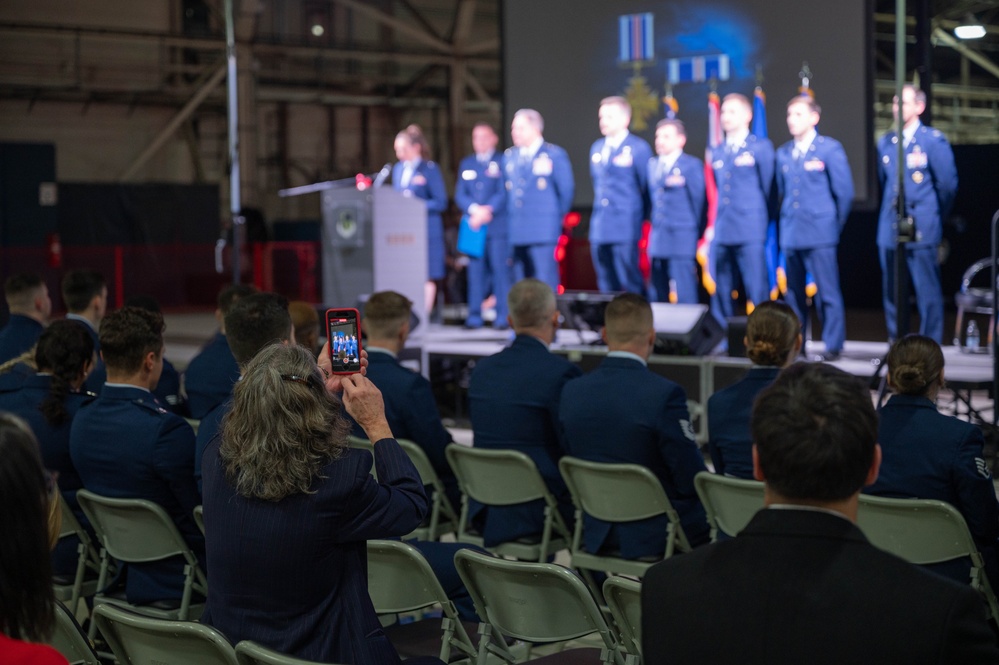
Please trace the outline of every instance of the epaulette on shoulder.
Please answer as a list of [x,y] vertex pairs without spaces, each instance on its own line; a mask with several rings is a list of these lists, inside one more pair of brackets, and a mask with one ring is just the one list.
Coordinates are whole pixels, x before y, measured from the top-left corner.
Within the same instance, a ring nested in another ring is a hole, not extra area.
[[154,401],[148,401],[145,399],[140,398],[133,401],[135,404],[160,415],[168,415],[170,412]]

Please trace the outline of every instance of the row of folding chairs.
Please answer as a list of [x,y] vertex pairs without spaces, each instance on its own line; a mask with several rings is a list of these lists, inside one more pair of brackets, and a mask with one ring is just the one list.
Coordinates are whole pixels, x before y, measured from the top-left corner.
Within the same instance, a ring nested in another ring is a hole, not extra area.
[[[478,627],[462,624],[425,560],[413,546],[397,541],[370,541],[369,558],[372,599],[379,611],[409,611],[437,603],[445,610],[440,629],[444,636],[439,656],[444,661],[484,664],[488,662],[539,663],[561,662],[630,665],[640,664],[640,583],[618,577],[610,577],[603,586],[614,622],[608,624],[585,584],[570,569],[554,564],[510,561],[469,550],[458,551],[455,564],[483,621]],[[196,623],[145,616],[115,605],[103,604],[95,607],[93,619],[119,663],[155,662],[167,665],[186,663],[260,665],[308,665],[306,661],[283,655],[249,641],[232,646],[217,630]],[[57,628],[52,644],[74,664],[99,665],[100,660],[70,611],[61,603],[57,615]],[[602,646],[574,648],[532,660],[522,649],[511,648],[511,639],[532,645],[562,642],[596,634]],[[389,630],[389,636],[403,657],[428,654],[426,650],[409,651]],[[433,619],[400,626],[432,626]]]

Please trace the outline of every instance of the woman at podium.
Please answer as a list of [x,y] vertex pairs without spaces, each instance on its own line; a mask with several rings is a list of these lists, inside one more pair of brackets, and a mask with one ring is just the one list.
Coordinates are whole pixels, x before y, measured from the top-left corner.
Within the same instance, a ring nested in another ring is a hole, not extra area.
[[441,214],[445,211],[448,205],[448,198],[443,178],[438,165],[429,159],[430,149],[419,125],[411,124],[396,135],[394,148],[398,162],[393,166],[392,175],[393,188],[405,195],[420,198],[426,202],[427,214],[428,278],[425,288],[426,313],[430,316],[436,297],[436,281],[445,277],[445,247]]

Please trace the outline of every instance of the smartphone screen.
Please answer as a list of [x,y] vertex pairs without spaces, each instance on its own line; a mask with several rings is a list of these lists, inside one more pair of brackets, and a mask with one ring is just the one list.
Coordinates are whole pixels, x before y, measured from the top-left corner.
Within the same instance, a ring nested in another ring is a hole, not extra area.
[[350,374],[360,372],[361,335],[358,310],[350,308],[331,309],[326,312],[326,321],[327,335],[329,342],[329,352],[333,374]]

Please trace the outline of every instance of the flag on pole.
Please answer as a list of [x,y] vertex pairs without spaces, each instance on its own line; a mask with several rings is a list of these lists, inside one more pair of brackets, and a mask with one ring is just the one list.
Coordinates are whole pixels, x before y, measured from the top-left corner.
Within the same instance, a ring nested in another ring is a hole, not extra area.
[[720,123],[720,98],[716,91],[712,90],[708,97],[708,143],[705,153],[705,160],[704,165],[707,208],[707,223],[704,234],[697,244],[696,258],[702,269],[702,282],[709,295],[714,295],[716,288],[716,284],[711,273],[710,254],[710,248],[714,233],[714,228],[717,211],[718,192],[712,165],[712,152],[722,146],[724,140]]
[[[786,274],[784,258],[779,248],[777,226],[777,221],[772,219],[768,224],[765,245],[765,251],[769,284],[770,299],[775,300],[782,294],[786,292]],[[768,138],[766,99],[762,86],[758,85],[755,89],[753,101],[753,122],[751,130],[753,134],[759,138]]]

